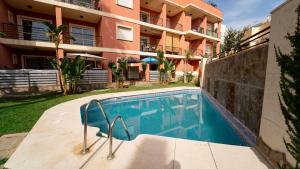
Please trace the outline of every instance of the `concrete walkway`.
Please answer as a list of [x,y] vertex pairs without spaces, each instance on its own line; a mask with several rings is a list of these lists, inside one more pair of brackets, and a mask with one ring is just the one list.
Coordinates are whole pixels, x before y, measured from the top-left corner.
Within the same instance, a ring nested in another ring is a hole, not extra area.
[[177,87],[179,88],[158,89],[143,91],[104,94],[82,98],[67,102],[61,104],[51,108],[45,112],[5,165],[5,167],[15,169],[22,169],[26,168],[35,169],[51,169],[72,169],[76,168],[105,169],[160,169],[164,168],[169,169],[183,169],[188,168],[215,169],[267,169],[269,168],[261,157],[250,147],[244,147],[195,141],[148,135],[139,135],[134,141],[126,141],[114,140],[115,159],[111,160],[107,160],[108,148],[108,143],[107,138],[100,138],[96,136],[98,128],[88,127],[88,145],[90,145],[90,152],[84,156],[80,152],[82,147],[83,135],[83,127],[81,123],[80,111],[79,107],[92,99],[102,99],[106,98],[169,91],[187,89],[196,89],[188,87]]

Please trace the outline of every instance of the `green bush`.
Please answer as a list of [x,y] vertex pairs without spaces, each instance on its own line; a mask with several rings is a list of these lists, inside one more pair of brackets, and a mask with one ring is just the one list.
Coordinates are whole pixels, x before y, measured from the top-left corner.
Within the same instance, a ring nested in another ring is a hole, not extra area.
[[194,82],[195,86],[200,87],[200,79],[198,77]]
[[[193,81],[194,77],[192,74],[193,73],[187,73],[186,78],[187,78],[187,82],[189,83]],[[177,78],[177,81],[180,82],[184,82],[184,76],[181,76]]]
[[187,81],[188,83],[192,82],[192,81],[194,77],[192,74],[193,73],[188,72],[190,73],[187,73],[186,78],[187,76]]

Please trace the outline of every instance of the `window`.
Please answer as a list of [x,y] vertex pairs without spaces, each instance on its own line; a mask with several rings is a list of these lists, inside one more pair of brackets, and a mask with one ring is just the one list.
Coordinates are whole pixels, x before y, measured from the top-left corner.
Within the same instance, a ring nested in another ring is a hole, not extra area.
[[20,35],[20,39],[27,40],[47,41],[51,41],[50,40],[46,33],[47,33],[48,29],[46,25],[42,22],[46,22],[43,20],[28,18],[21,18],[21,20],[20,20],[22,27],[21,25],[20,31],[22,32]]
[[81,45],[86,46],[94,46],[95,44],[95,30],[92,28],[83,27],[77,26],[71,26],[71,34],[75,39],[75,41],[73,41],[73,44]]
[[140,21],[150,23],[150,13],[142,11],[140,13]]
[[51,64],[47,58],[47,56],[22,56],[23,58],[23,68],[26,69],[53,69],[52,65]]
[[129,8],[131,8],[132,10],[133,6],[133,0],[116,0],[118,5]]
[[116,38],[120,40],[134,41],[133,40],[133,28],[128,27],[124,26],[119,26],[121,25],[117,26]]

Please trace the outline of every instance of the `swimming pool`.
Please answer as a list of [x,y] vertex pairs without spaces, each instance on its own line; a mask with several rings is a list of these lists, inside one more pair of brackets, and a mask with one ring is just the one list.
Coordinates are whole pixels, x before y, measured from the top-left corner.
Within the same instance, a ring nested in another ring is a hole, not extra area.
[[[139,134],[150,134],[170,137],[212,142],[235,145],[247,145],[241,137],[231,125],[223,116],[203,92],[196,90],[183,90],[179,91],[176,91],[160,93],[114,98],[100,100],[111,122],[118,114],[122,116],[127,126],[132,139],[136,138]],[[106,122],[103,116],[99,111],[95,103],[88,111],[88,125],[100,128],[101,131],[107,133],[107,127]],[[123,129],[120,121],[118,121],[113,131],[113,136],[119,139],[127,139],[126,135]],[[85,105],[81,106],[81,116],[83,116]]]

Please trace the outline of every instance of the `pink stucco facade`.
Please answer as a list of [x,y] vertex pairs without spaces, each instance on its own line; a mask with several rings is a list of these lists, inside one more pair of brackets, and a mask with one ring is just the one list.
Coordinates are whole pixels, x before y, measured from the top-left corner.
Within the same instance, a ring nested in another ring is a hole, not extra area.
[[[68,9],[68,5],[52,5],[47,3],[31,1],[25,4],[23,0],[10,1],[8,0],[0,0],[0,32],[4,32],[7,35],[0,39],[0,69],[15,69],[26,68],[26,62],[34,62],[28,66],[39,64],[36,58],[43,58],[52,57],[55,55],[53,47],[49,40],[41,38],[46,33],[39,33],[40,29],[34,30],[34,26],[41,26],[36,22],[48,21],[58,25],[62,24],[68,26],[65,36],[72,35],[76,31],[77,42],[66,39],[61,43],[66,46],[59,48],[59,57],[62,57],[68,53],[89,53],[95,55],[104,57],[106,59],[101,62],[101,69],[107,69],[108,60],[114,62],[121,57],[134,57],[140,59],[148,57],[155,57],[157,50],[166,50],[166,46],[171,46],[177,50],[166,55],[167,59],[173,60],[176,64],[176,71],[184,71],[183,57],[186,50],[192,50],[194,55],[200,58],[216,44],[217,54],[220,49],[220,25],[222,21],[223,14],[220,10],[200,0],[176,0],[147,2],[146,0],[132,0],[132,6],[128,7],[118,3],[118,1],[104,0],[94,5],[86,5],[86,11],[81,11],[74,8]],[[200,59],[194,59],[188,63],[187,68],[190,71],[198,71]],[[208,36],[206,32],[207,24],[211,24],[217,36],[213,37]],[[149,66],[146,72],[146,80],[149,80]],[[75,7],[82,4],[70,4]],[[102,11],[98,14],[94,11]],[[202,32],[197,29],[201,28]]]

